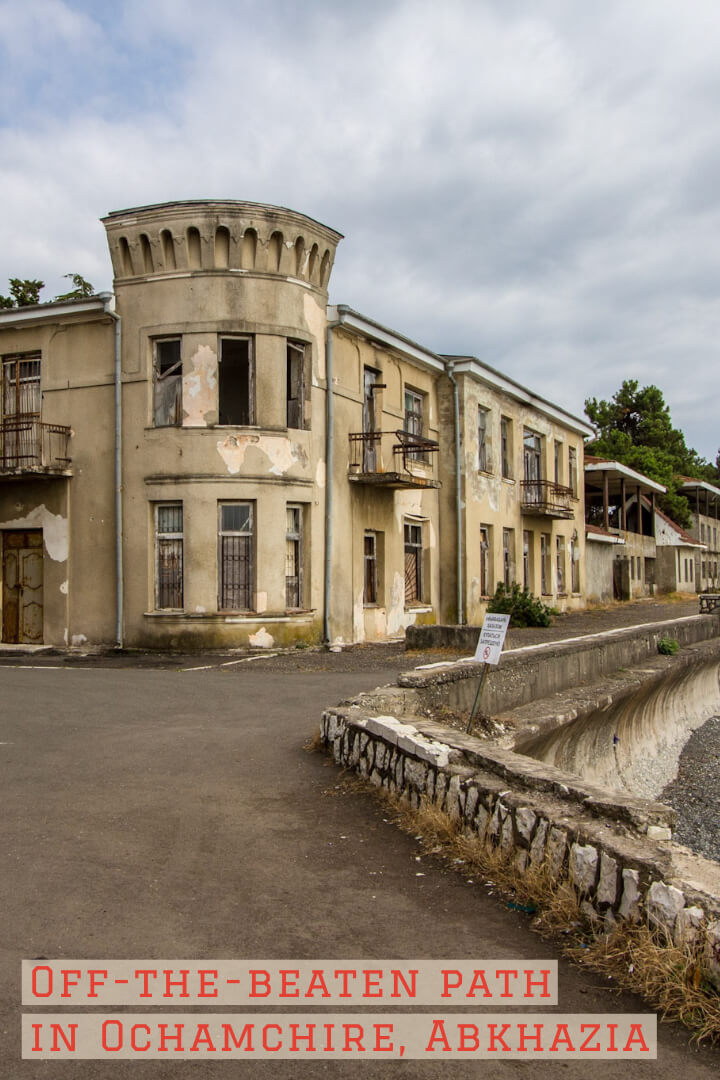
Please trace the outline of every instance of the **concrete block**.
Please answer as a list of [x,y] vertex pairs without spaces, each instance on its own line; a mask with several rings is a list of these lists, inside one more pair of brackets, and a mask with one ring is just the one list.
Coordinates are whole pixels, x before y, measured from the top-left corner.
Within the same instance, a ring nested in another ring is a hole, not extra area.
[[656,880],[651,885],[646,897],[646,907],[649,922],[657,926],[672,935],[677,917],[685,905],[685,898],[683,893],[675,887]]
[[672,839],[672,831],[669,827],[653,825],[649,825],[647,829],[647,836],[649,840],[656,841],[668,841]]

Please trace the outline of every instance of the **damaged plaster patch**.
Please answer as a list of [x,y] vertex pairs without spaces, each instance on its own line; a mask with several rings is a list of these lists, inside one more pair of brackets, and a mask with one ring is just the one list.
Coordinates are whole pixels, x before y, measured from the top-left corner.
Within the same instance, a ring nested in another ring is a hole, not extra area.
[[71,645],[74,647],[79,647],[86,643],[88,639],[85,634],[78,634],[76,635],[72,635],[71,640]]
[[206,613],[206,609],[204,606],[200,605],[196,605],[195,610],[196,614],[204,614]]
[[228,435],[217,443],[217,450],[231,475],[236,475],[243,466],[248,448],[253,447],[265,455],[270,463],[269,472],[275,475],[282,476],[298,462],[305,466],[307,462],[307,455],[304,449],[283,436],[266,436],[251,434],[253,435]]
[[264,626],[254,634],[249,635],[249,644],[252,646],[262,648],[271,648],[274,644],[274,638],[266,630]]
[[402,532],[403,520],[406,516],[412,516],[420,518],[428,516],[423,514],[422,504],[423,494],[421,490],[418,489],[414,490],[396,492],[394,511],[398,530]]
[[208,345],[200,345],[190,361],[190,370],[183,374],[182,384],[183,398],[183,425],[206,427],[208,423],[208,415],[214,415],[217,409],[217,354]]
[[414,624],[416,614],[405,610],[405,582],[404,575],[396,572],[393,579],[390,602],[387,613],[387,636],[394,636],[401,632],[404,632],[408,625]]
[[256,612],[261,613],[267,611],[268,603],[267,592],[263,591],[256,592],[255,607]]
[[315,480],[316,486],[321,489],[324,489],[326,485],[326,464],[324,460],[320,459],[317,464]]
[[64,595],[68,595],[68,582],[66,579],[59,587],[60,592]]
[[353,607],[353,641],[357,642],[361,642],[365,640],[364,607],[363,602],[363,589],[356,595]]
[[42,504],[23,517],[9,521],[2,522],[2,526],[7,529],[42,529],[44,546],[50,559],[57,562],[65,562],[68,557],[68,520],[60,515],[55,515]]

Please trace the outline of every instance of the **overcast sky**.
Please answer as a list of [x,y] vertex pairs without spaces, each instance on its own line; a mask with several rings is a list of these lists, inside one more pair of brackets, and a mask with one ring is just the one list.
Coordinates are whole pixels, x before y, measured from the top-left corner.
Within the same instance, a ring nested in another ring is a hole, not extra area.
[[99,217],[112,209],[185,198],[235,198],[278,204],[309,214],[343,233],[329,294],[436,351],[474,354],[580,416],[587,396],[609,397],[626,377],[660,386],[689,444],[713,461],[720,442],[717,351],[720,346],[720,4],[715,0],[404,0],[115,0],[0,0],[0,293],[11,275],[45,280],[44,300],[67,288],[61,275],[79,271],[99,289],[111,288],[111,268]]

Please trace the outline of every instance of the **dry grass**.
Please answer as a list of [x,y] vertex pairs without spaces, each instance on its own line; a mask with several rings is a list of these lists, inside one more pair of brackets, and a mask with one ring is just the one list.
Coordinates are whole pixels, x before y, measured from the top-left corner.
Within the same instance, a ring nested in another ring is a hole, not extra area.
[[309,753],[314,753],[325,752],[327,749],[322,736],[322,729],[318,726],[312,736],[311,735],[303,745],[303,750]]
[[563,951],[584,968],[611,977],[615,986],[638,993],[664,1020],[682,1022],[691,1032],[695,1042],[720,1043],[720,994],[703,978],[700,945],[680,948],[665,940],[661,934],[644,925],[620,924],[610,934],[602,922],[592,923],[581,912],[577,894],[567,879],[560,880],[546,868],[532,869],[521,875],[514,864],[515,852],[507,853],[498,847],[486,848],[478,836],[462,831],[456,821],[424,799],[416,810],[405,800],[362,782],[366,791],[368,787],[391,813],[399,826],[419,839],[428,853],[441,855],[454,865],[461,859],[463,872],[479,873],[520,910],[534,915],[533,928],[544,936],[561,939]]

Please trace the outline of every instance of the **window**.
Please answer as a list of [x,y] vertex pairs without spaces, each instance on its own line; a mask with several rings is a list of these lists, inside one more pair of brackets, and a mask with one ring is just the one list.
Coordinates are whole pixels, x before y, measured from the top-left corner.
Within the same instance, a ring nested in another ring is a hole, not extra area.
[[155,561],[156,565],[155,584],[155,607],[159,610],[182,610],[184,605],[183,592],[183,503],[161,503],[155,505]]
[[571,591],[574,593],[580,593],[579,554],[579,549],[577,539],[571,538],[568,545],[568,551],[570,560],[571,580]]
[[532,590],[532,566],[533,550],[532,535],[530,531],[524,530],[523,533],[523,586]]
[[541,560],[541,593],[546,594],[551,594],[550,577],[550,546],[551,538],[550,534],[541,534],[540,542]]
[[482,596],[490,596],[492,593],[492,583],[490,569],[491,533],[491,525],[480,526],[480,592]]
[[705,540],[705,524],[701,522],[700,525],[700,540],[703,541]]
[[303,605],[303,570],[302,519],[303,510],[302,506],[288,504],[286,508],[286,558],[285,562],[286,604],[286,609],[301,609]]
[[525,492],[525,499],[534,505],[539,505],[543,502],[542,481],[542,436],[526,428],[523,433],[523,449]]
[[[404,395],[404,432],[422,438],[424,430],[423,417],[423,395],[411,389],[405,388]],[[408,455],[411,459],[423,461],[427,460],[427,455],[421,450],[415,450]]]
[[366,532],[364,536],[364,582],[363,601],[365,605],[373,605],[377,603],[378,596],[377,538],[375,532]]
[[422,524],[406,522],[404,528],[405,576],[405,606],[423,601],[423,562]]
[[183,413],[182,396],[182,373],[181,338],[158,340],[154,342],[154,427],[181,426]]
[[508,588],[512,585],[515,577],[515,568],[514,547],[515,545],[513,529],[503,529],[503,578],[505,586]]
[[562,443],[555,439],[554,444],[554,480],[556,485],[561,484],[561,479]]
[[287,341],[287,428],[301,429],[305,427],[305,366],[306,348],[304,344],[296,342]]
[[568,461],[569,483],[573,497],[577,499],[578,493],[578,478],[577,451],[575,447],[568,447]]
[[501,417],[501,447],[502,477],[508,479],[512,479],[512,421],[506,417]]
[[490,471],[487,437],[488,410],[479,405],[478,410],[478,469],[481,471]]
[[559,535],[556,539],[556,560],[557,582],[557,591],[559,595],[564,595],[566,591],[565,576],[565,538]]
[[16,467],[43,461],[42,452],[42,433],[37,423],[41,415],[41,358],[39,353],[4,357],[2,361],[2,384],[0,388],[0,462],[6,467]]
[[218,374],[219,424],[241,426],[255,424],[254,379],[254,370],[252,354],[252,342],[250,338],[222,338],[220,342],[219,372]]
[[222,503],[219,507],[219,593],[218,604],[219,610],[250,610],[253,605],[254,577],[254,503]]

